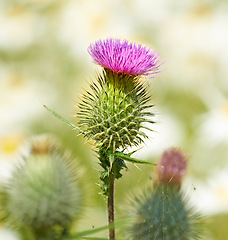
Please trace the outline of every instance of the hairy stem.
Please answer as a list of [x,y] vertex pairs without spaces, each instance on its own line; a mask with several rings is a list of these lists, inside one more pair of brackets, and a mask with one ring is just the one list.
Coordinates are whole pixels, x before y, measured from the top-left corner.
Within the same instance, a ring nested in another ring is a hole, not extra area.
[[113,173],[111,172],[109,177],[110,179],[109,189],[109,193],[107,201],[108,213],[109,230],[109,240],[115,240],[115,235],[114,218],[114,183],[115,177]]

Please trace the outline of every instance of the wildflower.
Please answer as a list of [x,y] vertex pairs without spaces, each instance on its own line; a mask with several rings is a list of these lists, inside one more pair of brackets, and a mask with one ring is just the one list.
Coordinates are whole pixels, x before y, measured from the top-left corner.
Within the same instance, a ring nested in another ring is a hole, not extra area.
[[130,43],[126,40],[120,41],[122,40],[109,38],[109,39],[97,41],[89,46],[88,51],[91,56],[96,63],[107,69],[113,70],[114,72],[127,74],[130,75],[147,75],[159,73],[158,69],[161,64],[158,63],[160,58],[158,53],[151,49],[142,45],[134,43]]
[[159,54],[150,49],[137,44],[128,43],[128,40],[109,39],[100,40],[89,46],[88,51],[95,62],[103,67],[103,72],[99,74],[96,82],[92,82],[90,86],[91,90],[86,92],[83,96],[82,102],[79,105],[78,120],[78,125],[83,131],[88,138],[94,140],[95,145],[98,149],[100,164],[104,171],[101,171],[101,175],[100,179],[104,182],[101,188],[105,196],[111,197],[112,193],[112,182],[123,175],[119,172],[126,167],[125,162],[126,156],[122,159],[116,154],[121,152],[122,156],[127,147],[138,146],[149,136],[141,129],[146,129],[152,131],[149,127],[145,126],[148,123],[155,123],[151,119],[153,113],[149,110],[153,105],[149,104],[150,98],[148,91],[147,85],[140,81],[140,75],[146,75],[158,73],[159,61]]
[[[56,152],[39,152],[32,153],[27,157],[25,157],[25,161],[17,166],[10,179],[4,187],[1,194],[2,194],[1,204],[3,205],[2,212],[7,221],[12,222],[21,228],[29,228],[33,231],[35,235],[45,234],[45,235],[57,231],[59,225],[61,230],[67,229],[73,221],[78,217],[82,207],[81,195],[81,191],[77,183],[77,178],[75,170],[69,159],[55,151]],[[41,238],[44,239],[51,239],[49,238]]]
[[152,105],[148,104],[150,98],[147,87],[139,81],[139,75],[146,75],[158,73],[159,61],[159,54],[152,50],[139,44],[129,43],[127,40],[111,39],[100,40],[89,46],[88,51],[96,63],[104,67],[104,71],[98,76],[98,84],[94,82],[91,85],[91,92],[87,92],[83,97],[83,101],[79,106],[81,111],[78,113],[79,119],[79,126],[82,127],[88,137],[96,141],[96,145],[110,150],[114,152],[121,147],[124,149],[129,146],[136,146],[148,137],[141,129],[148,129],[144,123],[154,123],[149,117],[154,115],[148,110]]
[[158,165],[157,172],[158,178],[153,189],[149,188],[144,192],[142,196],[138,196],[134,199],[135,207],[132,211],[133,212],[132,217],[133,223],[129,229],[129,238],[133,240],[162,239],[200,239],[199,237],[201,233],[201,216],[195,209],[188,205],[186,195],[182,193],[180,186],[181,181],[185,174],[187,165],[185,155],[180,151],[174,148],[168,149],[170,150],[165,151]]
[[136,199],[134,199],[135,203],[131,213],[132,219],[129,229],[128,233],[129,239],[136,240],[142,240],[155,239],[159,240],[174,239],[184,239],[188,240],[192,239],[200,239],[199,237],[201,233],[201,227],[200,229],[201,221],[200,214],[193,208],[188,205],[187,202],[186,196],[181,192],[179,186],[174,185],[161,184],[151,190],[147,189],[139,199],[138,195]]

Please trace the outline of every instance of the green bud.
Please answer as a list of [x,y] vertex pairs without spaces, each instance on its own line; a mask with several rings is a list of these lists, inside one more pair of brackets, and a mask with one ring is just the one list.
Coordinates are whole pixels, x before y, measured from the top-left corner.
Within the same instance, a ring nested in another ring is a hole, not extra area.
[[156,187],[151,194],[147,194],[143,197],[143,201],[138,200],[137,204],[137,210],[135,218],[134,223],[130,229],[130,235],[132,240],[148,240],[152,239],[161,240],[171,240],[175,239],[186,240],[200,239],[199,236],[200,229],[199,224],[199,215],[195,213],[192,209],[188,207],[182,193],[180,191],[179,187],[174,185],[161,184]]
[[127,75],[122,73],[117,73],[107,69],[106,68],[98,78],[98,83],[93,82],[90,87],[91,87],[92,91],[86,93],[83,97],[82,103],[79,105],[80,111],[78,114],[80,128],[86,132],[86,136],[96,141],[96,146],[111,150],[113,152],[122,147],[122,149],[126,149],[126,147],[140,144],[147,137],[145,133],[140,130],[143,128],[147,128],[143,125],[146,123],[154,123],[147,116],[153,116],[152,112],[145,111],[152,106],[147,104],[150,99],[147,93],[147,90],[143,83],[139,80],[139,77]]
[[8,219],[22,228],[27,227],[37,231],[39,228],[41,232],[56,225],[61,226],[65,229],[69,227],[73,220],[78,217],[78,216],[81,211],[81,192],[78,186],[74,170],[68,161],[61,155],[54,152],[51,154],[37,154],[29,156],[15,171],[7,186],[5,193],[6,201],[5,200],[7,214]]

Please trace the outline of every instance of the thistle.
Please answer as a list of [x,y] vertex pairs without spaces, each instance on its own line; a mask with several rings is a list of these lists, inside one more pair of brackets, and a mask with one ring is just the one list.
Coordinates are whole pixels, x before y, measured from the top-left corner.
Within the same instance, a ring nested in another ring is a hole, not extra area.
[[199,213],[198,215],[195,210],[188,206],[186,198],[180,190],[182,179],[185,174],[187,164],[185,155],[180,151],[176,149],[170,149],[165,151],[157,167],[157,179],[154,185],[154,189],[144,193],[144,196],[140,199],[136,200],[136,206],[137,210],[135,216],[134,223],[130,229],[130,238],[133,240],[146,240],[150,239],[165,240],[175,239],[184,240],[189,240],[200,239],[199,235],[200,229],[199,227],[200,223]]
[[143,142],[143,138],[147,138],[146,134],[140,130],[147,127],[144,126],[145,123],[154,123],[148,116],[154,116],[148,109],[152,106],[147,104],[151,97],[148,95],[146,86],[140,81],[140,75],[145,75],[157,73],[159,65],[159,55],[150,49],[136,44],[129,43],[125,40],[121,42],[119,39],[108,39],[103,41],[100,40],[89,46],[88,51],[95,62],[104,68],[103,73],[98,77],[98,81],[91,84],[92,91],[86,93],[83,97],[83,101],[79,106],[81,110],[78,114],[80,119],[79,124],[81,128],[85,129],[87,137],[94,139],[96,141],[96,145],[104,149],[114,152],[121,147],[124,151],[128,146],[137,145]]
[[[114,222],[114,180],[123,176],[120,172],[122,168],[126,168],[124,161],[125,159],[121,158],[120,154],[126,157],[125,151],[128,146],[137,146],[142,143],[147,136],[142,130],[147,129],[152,130],[144,125],[147,123],[154,123],[150,117],[154,115],[148,110],[153,106],[149,104],[150,99],[147,88],[140,78],[141,75],[146,75],[158,73],[159,63],[159,55],[152,50],[141,45],[129,43],[125,40],[123,41],[116,39],[107,39],[103,41],[100,40],[89,46],[88,51],[95,62],[103,67],[103,72],[98,77],[97,81],[91,84],[91,91],[86,93],[83,97],[82,103],[79,105],[80,111],[78,114],[79,120],[78,124],[80,128],[84,130],[87,137],[94,140],[96,146],[99,150],[98,152],[100,163],[103,169],[100,179],[103,181],[102,189],[104,194],[108,197],[108,207],[109,223]],[[110,228],[110,239],[115,239],[115,235],[114,230]]]
[[107,69],[109,69],[117,73],[122,73],[133,76],[148,75],[159,73],[159,68],[161,64],[159,64],[159,54],[153,50],[147,47],[134,43],[130,43],[126,40],[122,41],[118,39],[114,39],[110,38],[105,40],[100,40],[89,46],[88,51],[95,63],[96,63]]
[[[80,110],[78,113],[79,122],[78,123],[79,128],[83,130],[86,137],[95,141],[95,145],[98,149],[100,164],[104,169],[101,173],[101,179],[103,182],[102,188],[104,195],[109,196],[110,173],[114,179],[122,176],[121,169],[126,167],[124,161],[126,157],[131,155],[123,154],[127,147],[132,146],[137,146],[142,143],[147,136],[142,129],[152,129],[145,126],[146,123],[155,123],[150,117],[154,115],[149,109],[153,106],[149,104],[150,98],[147,87],[141,80],[141,75],[146,75],[158,73],[159,63],[159,54],[152,50],[141,45],[129,43],[125,40],[123,41],[116,39],[109,39],[102,41],[100,40],[89,46],[88,51],[95,62],[103,67],[103,71],[98,77],[97,82],[92,82],[90,86],[91,90],[86,92],[83,96],[83,100],[79,105]],[[120,158],[120,152],[125,158]]]
[[100,176],[103,183],[101,187],[103,195],[107,197],[108,207],[108,216],[110,225],[109,240],[115,240],[115,234],[113,225],[114,217],[114,180],[122,177],[121,170],[126,167],[125,161],[140,163],[153,164],[139,160],[131,157],[132,153],[124,153],[129,146],[139,146],[147,136],[143,131],[144,128],[152,131],[151,128],[146,127],[145,124],[149,123],[153,124],[155,122],[150,118],[154,115],[149,109],[153,106],[149,104],[150,98],[146,84],[142,81],[141,76],[153,75],[159,73],[159,62],[160,58],[158,53],[150,49],[139,44],[131,43],[125,40],[111,39],[100,40],[89,46],[88,51],[95,63],[103,67],[103,71],[98,76],[97,80],[92,82],[90,86],[91,90],[86,92],[83,96],[82,101],[79,105],[79,111],[77,115],[79,120],[77,126],[75,126],[50,109],[45,106],[50,112],[74,129],[78,131],[86,137],[94,141],[98,156],[99,163],[103,169]]
[[17,226],[23,232],[29,230],[35,237],[35,239],[62,239],[62,235],[67,231],[71,224],[78,216],[81,211],[82,206],[81,195],[81,191],[78,185],[75,171],[72,167],[67,159],[54,150],[53,145],[46,144],[41,144],[40,138],[36,146],[34,139],[31,145],[31,153],[29,157],[25,158],[23,163],[17,167],[4,191],[4,210],[7,221]]

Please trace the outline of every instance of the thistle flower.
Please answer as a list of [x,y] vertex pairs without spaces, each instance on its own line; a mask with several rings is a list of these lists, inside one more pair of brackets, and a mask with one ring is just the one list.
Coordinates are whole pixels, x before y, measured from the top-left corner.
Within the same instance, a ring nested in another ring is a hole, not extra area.
[[180,239],[192,240],[200,239],[201,229],[201,217],[195,210],[195,209],[189,206],[187,196],[183,194],[180,187],[181,181],[186,172],[186,157],[182,152],[174,148],[168,149],[170,150],[165,151],[158,165],[157,172],[158,178],[154,185],[153,189],[147,189],[142,196],[135,199],[135,207],[133,210],[134,215],[133,218],[133,223],[129,230],[130,239],[135,240],[142,240],[155,239],[159,240]]
[[[10,180],[2,192],[2,196],[1,203],[3,207],[2,211],[9,223],[18,226],[20,229],[29,228],[38,239],[58,239],[57,235],[62,234],[79,215],[81,213],[82,203],[81,191],[78,185],[74,169],[71,165],[68,159],[56,152],[44,154],[44,152],[39,153],[35,152],[25,159],[24,163],[19,166],[14,172]],[[43,238],[38,238],[38,236],[43,236]],[[56,238],[52,237],[56,235]]]
[[159,72],[158,68],[162,64],[159,64],[159,54],[153,50],[147,47],[134,43],[130,43],[126,40],[122,41],[118,39],[114,39],[110,38],[111,39],[101,40],[97,41],[89,46],[88,51],[95,63],[99,64],[103,67],[114,71],[114,72],[127,74],[132,75],[144,75],[155,74]]
[[149,192],[145,192],[141,199],[137,197],[135,204],[136,208],[133,211],[133,223],[128,232],[130,239],[135,240],[144,240],[153,239],[162,240],[179,239],[194,240],[201,239],[200,236],[202,232],[201,227],[201,218],[199,214],[192,208],[187,204],[186,196],[181,192],[179,187],[175,185],[160,184],[156,188]]
[[98,77],[97,82],[92,82],[90,86],[91,90],[86,92],[83,96],[82,102],[79,105],[78,120],[78,125],[86,137],[95,141],[95,145],[99,149],[98,153],[101,167],[105,170],[101,172],[101,179],[104,183],[102,187],[103,195],[110,196],[109,187],[111,188],[110,180],[112,175],[117,179],[123,175],[119,172],[126,166],[123,159],[115,155],[118,151],[124,152],[128,146],[137,146],[142,143],[147,136],[141,129],[152,130],[144,125],[147,123],[154,123],[150,118],[154,114],[149,110],[153,105],[149,104],[150,98],[147,87],[144,83],[140,81],[140,75],[146,75],[158,73],[159,61],[159,54],[150,49],[138,44],[129,43],[125,40],[123,41],[116,39],[108,39],[104,40],[100,40],[89,46],[88,51],[95,62],[103,67],[103,71]]
[[147,88],[143,83],[139,81],[139,75],[145,75],[157,73],[159,65],[159,54],[150,49],[138,44],[129,43],[125,40],[123,41],[116,39],[107,39],[105,40],[100,40],[89,46],[88,51],[96,63],[104,67],[104,71],[98,78],[98,84],[94,82],[91,85],[92,91],[85,94],[82,102],[78,107],[82,110],[78,113],[79,119],[79,127],[85,131],[87,137],[95,140],[97,146],[113,151],[121,147],[124,149],[129,146],[137,145],[143,142],[143,138],[147,138],[147,135],[140,129],[145,128],[145,123],[155,123],[147,117],[154,114],[147,110],[153,105],[148,105],[150,98],[147,92]]
[[171,184],[180,185],[181,183],[182,178],[185,176],[186,172],[187,163],[186,161],[186,157],[180,150],[173,148],[170,149],[165,151],[162,156],[157,168],[158,181],[161,183],[166,183]]

